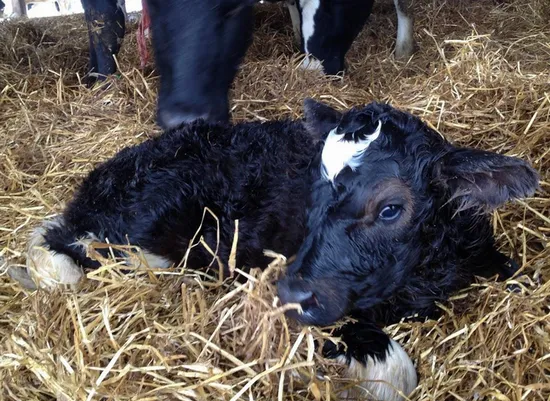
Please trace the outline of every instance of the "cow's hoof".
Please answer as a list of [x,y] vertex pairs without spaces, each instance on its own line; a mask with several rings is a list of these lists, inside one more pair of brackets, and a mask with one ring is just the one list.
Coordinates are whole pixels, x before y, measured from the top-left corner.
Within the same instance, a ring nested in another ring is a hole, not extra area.
[[300,65],[300,68],[304,70],[310,70],[319,71],[323,72],[323,66],[321,62],[319,60],[312,56],[307,55],[303,60]]
[[414,40],[408,40],[410,41],[397,42],[395,50],[395,59],[406,61],[417,51],[418,47]]

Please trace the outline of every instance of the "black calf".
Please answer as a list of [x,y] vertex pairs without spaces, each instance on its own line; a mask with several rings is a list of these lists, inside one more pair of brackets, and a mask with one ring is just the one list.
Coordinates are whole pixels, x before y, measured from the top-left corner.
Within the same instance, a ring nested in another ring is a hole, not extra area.
[[317,163],[321,172],[313,185],[307,220],[308,234],[285,278],[279,285],[280,297],[287,302],[302,301],[304,313],[294,317],[306,324],[328,324],[355,310],[374,312],[387,323],[413,313],[429,317],[435,310],[435,301],[444,301],[450,293],[471,283],[475,275],[488,276],[496,272],[507,278],[511,271],[509,260],[496,250],[490,222],[487,213],[509,200],[531,194],[537,186],[537,174],[522,160],[479,150],[454,147],[416,118],[385,105],[374,104],[342,114],[318,104],[310,104],[309,111],[316,119],[324,115],[323,123],[310,126],[310,132],[329,132]]
[[[91,172],[62,216],[38,229],[30,239],[27,269],[40,286],[50,288],[60,283],[76,284],[82,276],[82,268],[96,268],[96,262],[86,256],[86,243],[95,239],[116,244],[132,244],[142,247],[149,267],[167,267],[185,260],[188,266],[198,268],[208,265],[213,257],[200,245],[185,256],[197,228],[210,248],[217,249],[221,261],[227,266],[234,233],[234,220],[239,220],[238,266],[266,266],[263,250],[267,248],[296,258],[277,287],[282,303],[301,303],[302,313],[291,311],[290,316],[305,324],[328,325],[350,313],[359,323],[345,325],[339,332],[348,345],[347,351],[327,344],[325,353],[348,362],[357,377],[387,381],[408,394],[417,381],[412,363],[398,344],[389,339],[376,323],[391,323],[408,315],[431,316],[436,312],[435,302],[444,302],[451,293],[470,284],[476,275],[500,274],[504,279],[514,272],[509,259],[496,250],[488,213],[510,199],[528,196],[537,188],[538,174],[524,161],[490,152],[453,146],[416,117],[376,103],[342,113],[308,99],[305,104],[306,120],[228,125],[209,125],[201,121],[173,130],[140,145],[126,149]],[[396,392],[378,382],[369,387],[382,399],[398,399]],[[219,245],[216,220],[202,213],[208,207],[220,219]]]

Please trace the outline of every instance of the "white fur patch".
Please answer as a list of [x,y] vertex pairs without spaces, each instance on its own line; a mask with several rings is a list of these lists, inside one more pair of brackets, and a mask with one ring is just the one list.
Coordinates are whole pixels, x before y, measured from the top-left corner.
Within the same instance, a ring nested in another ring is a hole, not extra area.
[[398,19],[397,34],[395,57],[400,58],[408,58],[413,54],[414,50],[414,36],[413,19],[401,10],[399,4],[399,0],[394,0],[396,10]]
[[287,0],[286,3],[288,9],[291,17],[295,41],[299,45],[301,41],[301,34],[300,13],[297,6],[296,1],[298,0]]
[[[374,399],[384,401],[403,401],[406,397],[410,395],[417,385],[418,381],[416,371],[412,362],[408,355],[398,343],[390,339],[390,346],[385,360],[381,361],[368,357],[366,365],[352,358],[348,367],[348,373],[350,377],[361,381],[361,388],[365,389]],[[346,359],[344,355],[337,358],[339,363],[346,364]],[[364,392],[359,389],[355,389],[354,391]],[[348,392],[344,398],[350,396]]]
[[304,52],[309,55],[308,45],[308,41],[313,35],[315,31],[315,25],[314,18],[317,11],[320,6],[320,0],[300,0],[300,5],[302,12],[302,35],[304,43]]
[[161,256],[147,252],[148,251],[142,251],[142,258],[134,258],[128,259],[128,263],[131,264],[137,268],[168,268],[172,266],[172,262]]
[[[136,268],[168,268],[172,266],[172,262],[163,257],[149,252],[141,248],[141,253],[129,254],[125,259],[127,264]],[[93,233],[88,233],[88,236],[84,238],[78,240],[74,245],[80,245],[86,248],[90,246],[92,242],[101,242]]]
[[369,145],[379,137],[382,124],[379,120],[378,126],[374,132],[363,140],[357,142],[353,141],[344,140],[344,134],[336,134],[337,128],[333,129],[329,134],[326,140],[322,153],[322,174],[327,180],[332,181],[347,165],[354,171],[360,164],[360,158],[364,152],[368,149]]
[[61,226],[64,218],[60,217],[53,220],[45,222],[32,233],[28,244],[26,265],[28,274],[37,285],[38,287],[51,290],[61,285],[66,285],[75,286],[82,278],[84,274],[82,270],[75,262],[72,258],[67,255],[49,250],[44,237],[48,229]]

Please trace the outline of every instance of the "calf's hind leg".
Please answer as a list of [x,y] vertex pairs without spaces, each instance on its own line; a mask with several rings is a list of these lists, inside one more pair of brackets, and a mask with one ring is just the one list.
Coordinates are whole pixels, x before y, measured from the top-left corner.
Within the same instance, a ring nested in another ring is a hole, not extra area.
[[[46,238],[49,229],[60,229],[63,225],[63,217],[59,217],[51,221],[46,222],[32,233],[29,242],[27,252],[27,270],[28,278],[35,282],[37,287],[45,289],[54,289],[60,285],[68,285],[72,287],[77,285],[84,275],[82,268],[78,266],[74,259],[64,252],[59,252],[51,248]],[[26,284],[25,277],[20,275],[21,279],[12,275],[12,277],[16,279],[24,286],[30,288]],[[75,244],[70,244],[76,247],[80,247]]]
[[[413,391],[417,384],[417,376],[415,368],[410,358],[400,345],[389,337],[384,331],[371,321],[361,320],[355,323],[349,323],[338,329],[334,335],[340,337],[347,347],[327,341],[324,346],[323,351],[324,356],[338,361],[348,366],[348,372],[351,378],[360,380],[362,388],[366,389],[370,396],[377,400],[392,401],[401,401]],[[359,389],[350,391],[364,391]]]

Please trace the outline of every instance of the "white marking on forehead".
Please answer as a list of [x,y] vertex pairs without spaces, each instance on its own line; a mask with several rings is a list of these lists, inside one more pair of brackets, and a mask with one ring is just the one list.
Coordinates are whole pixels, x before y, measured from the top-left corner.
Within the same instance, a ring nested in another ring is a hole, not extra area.
[[331,131],[326,139],[322,154],[322,173],[325,179],[331,181],[347,166],[354,170],[361,164],[360,158],[363,153],[368,149],[369,145],[379,137],[382,124],[380,120],[375,131],[364,139],[357,142],[353,141],[344,140],[344,135],[336,133],[336,128]]
[[309,39],[313,36],[315,29],[315,25],[314,18],[316,13],[320,6],[320,0],[300,0],[301,11],[302,15],[302,34],[304,46],[304,51],[306,55],[309,54],[308,47],[308,43]]

